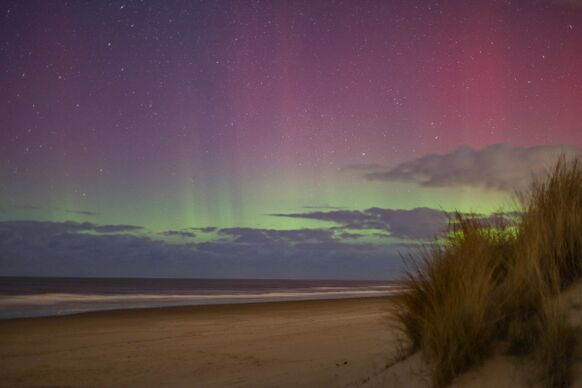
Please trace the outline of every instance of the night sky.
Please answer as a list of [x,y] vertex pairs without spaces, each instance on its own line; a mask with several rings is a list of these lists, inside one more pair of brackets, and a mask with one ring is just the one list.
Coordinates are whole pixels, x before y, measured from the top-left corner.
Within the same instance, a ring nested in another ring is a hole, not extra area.
[[170,1],[54,1],[1,1],[0,14],[0,275],[359,278],[391,278],[401,269],[399,255],[438,233],[446,221],[442,209],[487,214],[511,206],[510,195],[562,154],[577,155],[582,147],[582,2],[578,1]]

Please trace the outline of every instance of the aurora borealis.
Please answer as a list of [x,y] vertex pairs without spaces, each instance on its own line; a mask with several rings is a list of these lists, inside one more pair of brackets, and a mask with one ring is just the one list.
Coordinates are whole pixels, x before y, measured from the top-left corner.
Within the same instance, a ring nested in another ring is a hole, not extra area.
[[398,266],[398,252],[435,233],[443,222],[441,210],[460,210],[487,214],[510,205],[510,192],[563,152],[575,155],[582,146],[582,5],[577,1],[167,1],[4,1],[0,6],[0,221],[0,274],[52,275],[262,277],[391,277]]

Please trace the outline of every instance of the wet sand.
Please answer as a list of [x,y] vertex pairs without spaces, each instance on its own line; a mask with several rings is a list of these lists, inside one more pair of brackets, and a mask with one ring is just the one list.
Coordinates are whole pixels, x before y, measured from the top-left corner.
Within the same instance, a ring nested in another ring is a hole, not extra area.
[[87,313],[72,316],[9,320],[0,321],[0,387],[35,387],[128,386],[267,387],[350,387],[359,386],[383,371],[387,362],[396,353],[396,335],[390,327],[389,315],[390,297],[336,300],[184,307]]

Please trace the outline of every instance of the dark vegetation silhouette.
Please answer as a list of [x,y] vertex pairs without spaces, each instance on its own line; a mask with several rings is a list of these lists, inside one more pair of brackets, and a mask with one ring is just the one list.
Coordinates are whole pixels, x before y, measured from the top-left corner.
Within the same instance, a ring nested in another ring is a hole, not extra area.
[[430,368],[435,387],[445,386],[456,376],[476,365],[501,347],[508,353],[529,356],[534,360],[539,376],[547,387],[564,387],[570,384],[575,342],[574,329],[570,326],[560,305],[560,292],[582,276],[582,166],[578,160],[567,160],[563,155],[545,177],[534,181],[527,191],[516,194],[516,199],[521,211],[516,220],[501,216],[494,220],[475,219],[456,213],[450,217],[449,229],[443,240],[423,249],[418,256],[409,258],[410,269],[405,280],[407,291],[397,300],[395,316],[398,324],[409,341],[411,352],[421,351]]

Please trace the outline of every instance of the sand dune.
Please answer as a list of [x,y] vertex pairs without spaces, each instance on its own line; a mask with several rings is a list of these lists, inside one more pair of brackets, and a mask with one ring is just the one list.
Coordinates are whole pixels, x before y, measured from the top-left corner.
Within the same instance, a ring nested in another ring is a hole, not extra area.
[[[542,387],[531,360],[505,354],[500,350],[495,355],[488,359],[480,366],[456,378],[450,386],[454,388],[484,388],[488,387],[503,388],[515,388]],[[407,387],[412,388],[426,388],[430,387],[429,371],[420,354],[417,353],[391,366],[362,385],[368,388],[376,387],[391,388]],[[582,281],[570,288],[561,295],[561,301],[570,321],[577,329],[577,346],[573,371],[573,388],[582,388]]]

